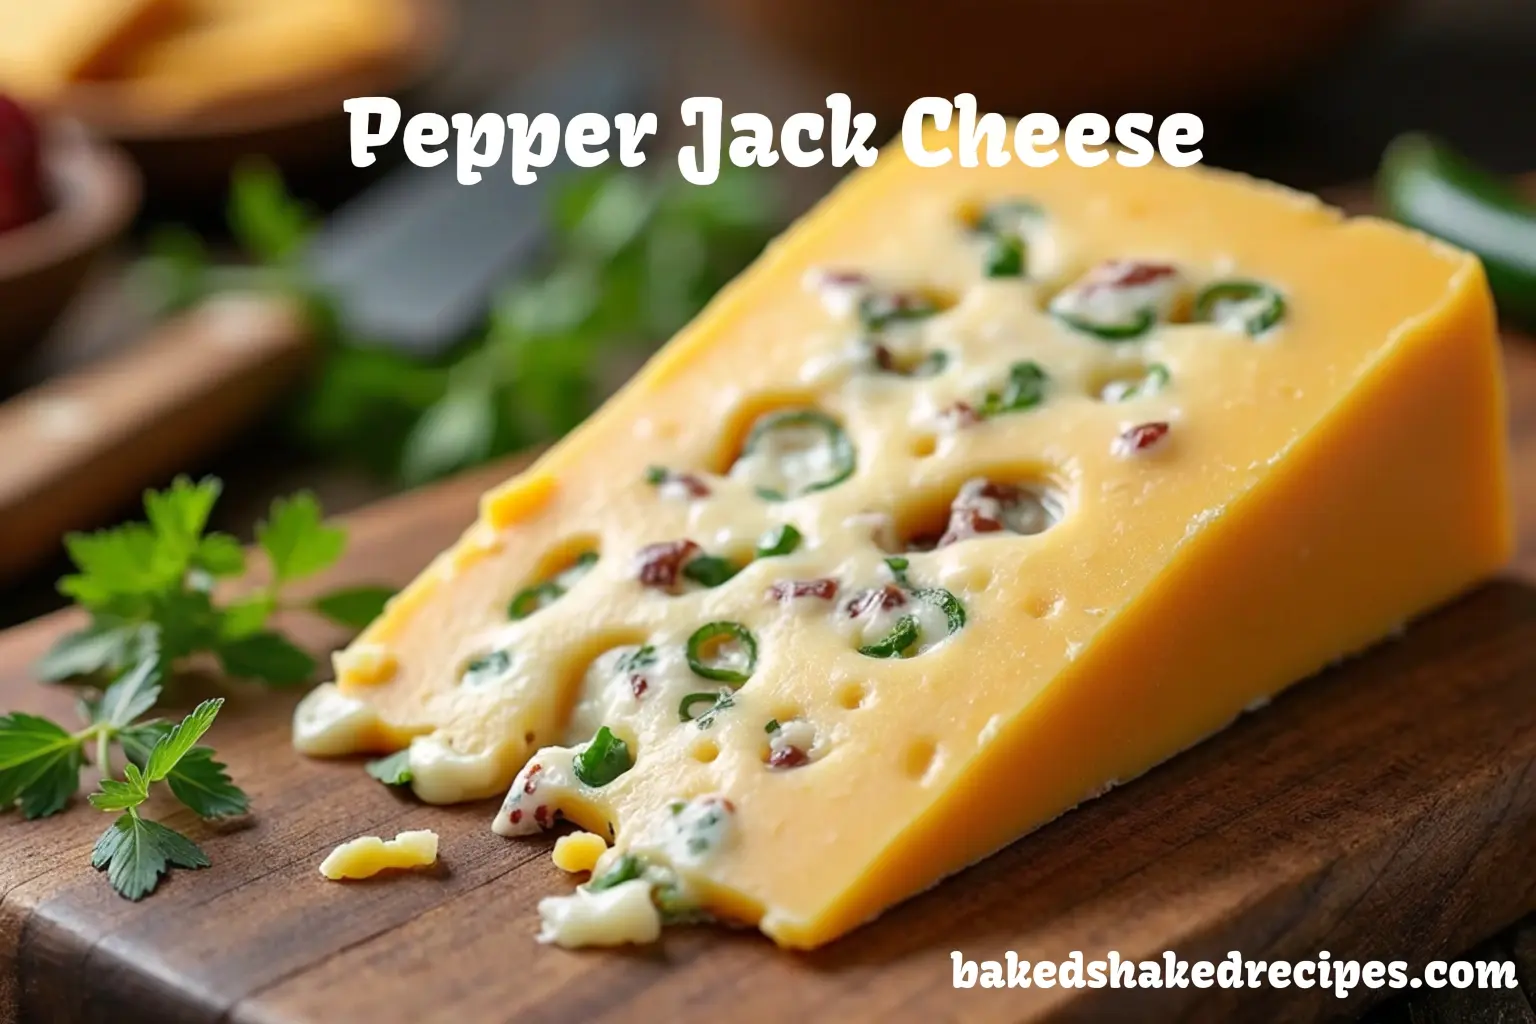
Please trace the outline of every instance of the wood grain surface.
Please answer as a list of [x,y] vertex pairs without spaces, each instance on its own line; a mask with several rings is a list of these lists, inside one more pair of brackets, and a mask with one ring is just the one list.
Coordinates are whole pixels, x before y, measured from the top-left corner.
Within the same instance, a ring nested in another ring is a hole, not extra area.
[[[143,904],[124,902],[88,864],[89,848],[108,820],[82,803],[45,822],[0,821],[0,1020],[141,1022],[553,1021],[822,1019],[1319,1019],[1357,1011],[1388,993],[1362,989],[1344,1003],[1317,989],[1126,991],[951,989],[950,950],[979,958],[1062,958],[1076,950],[1146,959],[1173,948],[1186,957],[1292,959],[1328,950],[1336,957],[1423,960],[1455,956],[1536,906],[1536,347],[1517,339],[1507,343],[1522,550],[1508,574],[1369,653],[1303,684],[1211,741],[1054,823],[818,953],[783,953],[754,933],[701,927],[672,930],[656,948],[574,953],[535,944],[536,900],[573,884],[548,862],[551,840],[508,842],[487,829],[494,802],[445,809],[421,806],[368,779],[357,763],[303,760],[287,745],[291,698],[235,688],[211,738],[255,803],[249,820],[210,826],[165,803],[154,810],[204,844],[214,863],[208,870],[177,873]],[[510,470],[503,465],[377,507],[354,518],[354,547],[333,581],[405,581],[471,521],[477,493]],[[343,885],[322,881],[315,866],[336,842],[426,826],[443,835],[440,871]],[[31,683],[28,665],[73,618],[67,613],[0,635],[0,706],[66,713],[68,694]],[[323,652],[342,638],[295,623],[304,642]]]

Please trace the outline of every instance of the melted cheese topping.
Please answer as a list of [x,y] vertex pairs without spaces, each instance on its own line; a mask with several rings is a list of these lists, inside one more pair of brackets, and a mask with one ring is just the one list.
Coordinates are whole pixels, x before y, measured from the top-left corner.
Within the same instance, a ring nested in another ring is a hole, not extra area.
[[[668,920],[700,911],[752,922],[785,945],[814,946],[1220,727],[1245,708],[1491,570],[1509,550],[1496,353],[1488,299],[1476,261],[1384,223],[1344,220],[1312,199],[1229,175],[1162,168],[914,169],[895,151],[848,183],[726,292],[619,396],[524,475],[488,496],[464,544],[439,559],[357,642],[395,654],[393,674],[342,671],[337,692],[377,716],[376,729],[298,731],[408,748],[415,792],[433,802],[506,793],[493,826],[500,835],[526,836],[566,819],[612,842],[587,889],[541,909],[547,937],[576,943],[610,906],[649,935],[648,903]],[[1256,337],[1233,315],[1191,323],[1192,295],[1234,278],[1261,282],[1285,297],[1285,318]],[[995,276],[975,212],[1027,197],[1035,205],[1022,274]],[[508,618],[511,598],[554,580],[561,593],[524,618]],[[803,537],[790,553],[756,556],[757,538],[787,523]],[[575,551],[597,556],[577,582],[559,582]]]
[[373,836],[361,837],[337,846],[320,864],[319,871],[326,879],[334,880],[367,878],[389,869],[412,869],[432,866],[437,860],[439,836],[429,829],[400,832],[392,841]]

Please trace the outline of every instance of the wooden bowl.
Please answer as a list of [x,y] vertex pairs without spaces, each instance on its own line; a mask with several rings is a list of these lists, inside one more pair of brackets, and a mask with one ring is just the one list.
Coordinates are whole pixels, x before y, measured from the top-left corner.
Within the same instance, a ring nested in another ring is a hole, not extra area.
[[1226,105],[1297,70],[1305,61],[1354,33],[1395,0],[1251,0],[1234,6],[1183,0],[953,0],[939,5],[917,0],[697,0],[726,14],[747,34],[778,48],[824,78],[826,88],[848,91],[857,105],[883,116],[899,115],[912,100],[927,95],[977,94],[980,108],[1014,114],[1042,111],[1065,115],[1091,110],[1111,115],[1130,110],[1164,113]]
[[96,256],[119,237],[136,214],[141,196],[141,182],[131,162],[116,148],[93,139],[76,123],[52,122],[45,126],[43,162],[54,206],[37,221],[0,234],[0,373],[40,340],[74,296]]
[[347,125],[341,102],[359,95],[396,95],[420,83],[440,60],[456,22],[453,0],[407,0],[409,24],[396,49],[376,59],[337,68],[324,76],[288,81],[271,90],[221,100],[171,115],[143,109],[129,89],[107,82],[81,84],[67,92],[58,104],[61,109],[124,147],[138,163],[154,196],[175,198],[180,193],[224,195],[232,169],[244,158],[260,154],[294,175],[328,164],[347,165]]

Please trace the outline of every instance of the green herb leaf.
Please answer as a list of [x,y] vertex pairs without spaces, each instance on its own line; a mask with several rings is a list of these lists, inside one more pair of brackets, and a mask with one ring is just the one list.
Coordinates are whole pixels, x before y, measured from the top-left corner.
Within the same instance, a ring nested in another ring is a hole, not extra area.
[[86,628],[63,635],[34,666],[34,671],[40,679],[51,682],[110,674],[131,660],[131,653],[139,642],[141,625],[107,617],[97,617]]
[[0,810],[8,809],[19,802],[24,818],[31,819],[45,817],[60,811],[79,787],[79,772],[84,762],[82,740],[48,719],[19,711],[0,718]]
[[145,778],[151,783],[163,780],[169,773],[195,745],[212,724],[224,702],[223,698],[213,698],[202,702],[180,723],[174,726],[158,740],[151,752],[144,770]]
[[266,160],[252,160],[238,166],[234,172],[228,211],[228,222],[234,237],[244,249],[268,264],[281,264],[293,260],[307,243],[313,231],[314,218],[308,210],[290,196],[277,169]]
[[271,563],[274,580],[281,583],[313,575],[333,565],[343,552],[346,541],[345,530],[325,525],[320,504],[312,493],[300,492],[291,498],[274,500],[267,521],[257,524],[256,537]]
[[[170,770],[164,780],[178,800],[202,818],[209,819],[241,815],[249,812],[249,798],[231,779],[224,764],[215,759],[215,752],[207,746],[193,746]],[[173,728],[168,722],[151,722],[131,727],[119,733],[119,741],[131,762],[141,768],[146,765],[155,746]]]
[[173,866],[194,869],[206,867],[209,863],[207,856],[195,843],[171,829],[152,821],[144,820],[131,811],[121,815],[102,835],[93,849],[92,866],[107,872],[109,881],[115,890],[128,899],[136,901],[154,891],[163,875]]
[[152,643],[142,649],[137,663],[105,689],[100,700],[93,707],[93,722],[101,723],[116,729],[121,729],[146,713],[156,704],[161,691],[161,665],[156,647]]
[[333,622],[350,628],[363,629],[382,614],[386,603],[394,596],[395,592],[392,588],[377,586],[360,586],[334,591],[320,597],[314,601],[314,609]]
[[409,765],[409,748],[405,748],[385,757],[369,761],[365,766],[366,773],[388,786],[399,786],[409,784],[414,777]]
[[227,640],[239,639],[261,631],[276,610],[276,600],[271,593],[259,592],[226,605],[221,611],[218,631],[220,638]]
[[587,891],[603,891],[632,880],[642,877],[643,864],[635,854],[623,854],[603,875],[592,878],[586,885]]
[[401,458],[401,476],[408,483],[422,483],[484,460],[492,453],[497,429],[497,415],[493,392],[481,382],[470,386],[451,390],[419,419],[404,443]]
[[613,734],[607,726],[602,726],[587,745],[574,759],[573,770],[579,781],[592,788],[599,788],[613,781],[632,767],[633,761],[628,747],[624,740]]
[[125,767],[125,781],[108,778],[102,778],[99,791],[90,795],[88,799],[92,806],[102,811],[121,811],[137,807],[148,798],[148,781],[137,766],[131,763]]
[[313,658],[279,633],[268,631],[261,631],[246,636],[217,643],[216,653],[225,671],[233,677],[258,680],[279,687],[301,684],[311,678],[317,666]]
[[192,564],[215,578],[238,577],[246,572],[246,561],[244,548],[236,538],[223,533],[210,533],[200,539],[192,556]]

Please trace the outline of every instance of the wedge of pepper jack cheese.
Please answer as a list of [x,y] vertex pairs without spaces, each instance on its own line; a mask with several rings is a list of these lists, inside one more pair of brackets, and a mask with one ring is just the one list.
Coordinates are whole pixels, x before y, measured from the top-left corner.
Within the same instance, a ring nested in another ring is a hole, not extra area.
[[609,942],[598,918],[611,903],[627,937],[652,933],[634,898],[647,892],[661,921],[703,913],[755,924],[781,945],[813,948],[1222,728],[1242,711],[1487,577],[1512,551],[1501,370],[1489,294],[1475,258],[1378,219],[1345,219],[1313,198],[1229,174],[1161,167],[916,169],[895,150],[841,187],[725,291],[615,399],[532,468],[485,498],[479,520],[336,663],[338,680],[305,703],[297,744],[315,752],[408,750],[415,792],[436,803],[507,793],[494,829],[516,837],[568,820],[611,841],[578,898],[540,908],[552,942]]

